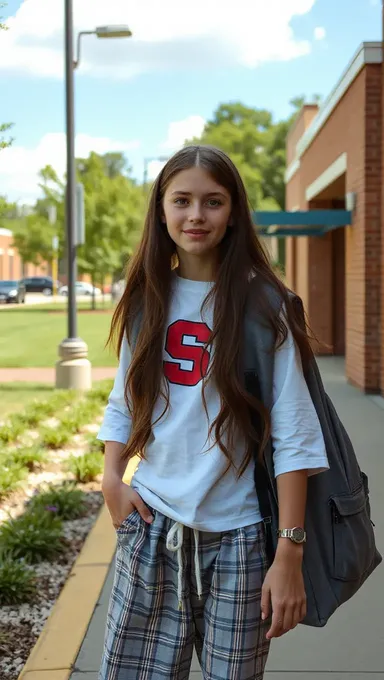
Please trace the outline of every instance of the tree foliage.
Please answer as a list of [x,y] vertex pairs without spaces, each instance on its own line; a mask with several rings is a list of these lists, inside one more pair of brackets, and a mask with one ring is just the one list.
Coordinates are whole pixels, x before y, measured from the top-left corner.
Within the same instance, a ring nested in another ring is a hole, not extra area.
[[[93,152],[86,158],[76,159],[77,180],[83,184],[85,203],[86,243],[78,248],[78,272],[88,274],[94,284],[102,286],[109,275],[115,280],[121,277],[125,263],[132,253],[141,234],[147,201],[146,187],[140,185],[133,179],[125,157],[122,153],[113,152],[102,155]],[[292,113],[287,120],[275,122],[270,111],[246,106],[239,102],[221,104],[207,123],[201,137],[189,141],[217,146],[229,154],[243,177],[253,210],[284,210],[285,200],[284,176],[286,161],[285,149],[287,133],[298,111],[305,102],[305,97],[297,97],[291,101]],[[38,264],[44,261],[51,261],[53,256],[52,239],[55,234],[59,240],[59,259],[65,256],[65,183],[51,166],[47,166],[40,171],[40,187],[43,195],[36,203],[30,214],[22,214],[0,197],[0,226],[6,222],[14,233],[14,242],[24,261]],[[48,213],[55,207],[56,221],[51,225]]]
[[[137,185],[130,176],[126,160],[123,154],[109,153],[102,156],[92,152],[88,158],[76,159],[77,180],[83,184],[84,190],[86,232],[84,245],[78,247],[78,270],[80,274],[88,274],[94,284],[103,285],[107,277],[121,278],[126,260],[130,257],[140,236],[144,218],[146,199],[142,187]],[[52,239],[55,234],[59,239],[59,259],[65,255],[65,184],[50,165],[40,170],[40,185],[43,197],[37,201],[31,214],[13,221],[14,243],[24,261],[36,264],[43,261],[51,261],[53,257]],[[53,225],[49,220],[49,210],[53,205],[55,209],[56,221]]]
[[[5,138],[4,134],[9,132],[13,125],[10,123],[6,123],[4,124],[0,124],[0,150],[5,148],[11,145],[13,139],[8,136],[8,133]],[[8,27],[0,21],[0,30],[8,30]],[[6,5],[4,3],[0,4],[0,8],[2,8]]]
[[286,139],[288,131],[293,122],[295,117],[305,101],[305,97],[297,97],[290,102],[294,110],[287,120],[274,122],[272,114],[267,110],[248,107],[239,102],[221,104],[213,115],[212,120],[208,121],[200,138],[195,138],[186,142],[209,144],[220,148],[228,154],[237,166],[245,184],[252,208],[256,209],[273,210],[284,209],[285,203],[285,190],[284,177],[286,162]]

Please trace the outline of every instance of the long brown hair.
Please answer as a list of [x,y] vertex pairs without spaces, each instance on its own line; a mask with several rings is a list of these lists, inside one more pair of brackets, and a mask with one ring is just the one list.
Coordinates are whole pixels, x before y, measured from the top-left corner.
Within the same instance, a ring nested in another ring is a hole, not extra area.
[[[208,345],[215,343],[215,350],[208,373],[203,380],[202,395],[204,406],[207,412],[204,391],[209,380],[213,379],[221,398],[221,409],[210,430],[228,462],[227,470],[234,463],[232,454],[236,433],[240,433],[247,443],[247,450],[237,474],[241,476],[251,459],[256,441],[262,450],[270,434],[269,412],[262,403],[246,391],[241,373],[241,353],[245,308],[251,277],[257,276],[257,281],[267,285],[278,293],[285,306],[286,319],[301,353],[303,361],[307,361],[312,353],[307,330],[299,326],[286,288],[274,272],[254,228],[244,185],[236,168],[228,156],[218,149],[206,146],[188,146],[174,155],[163,168],[153,186],[141,241],[129,264],[125,291],[114,313],[108,343],[117,337],[118,355],[125,333],[131,346],[132,335],[139,316],[141,320],[130,366],[126,378],[125,398],[132,417],[132,428],[129,440],[122,452],[122,457],[127,460],[138,454],[145,458],[145,447],[151,435],[153,410],[159,398],[163,397],[165,401],[163,416],[169,408],[169,387],[163,375],[163,347],[165,328],[171,293],[172,271],[176,248],[162,220],[162,203],[167,187],[177,173],[198,165],[207,171],[218,184],[227,189],[232,199],[231,225],[219,247],[219,267],[214,286],[202,306],[214,299],[213,329]],[[282,343],[287,337],[287,325],[264,294],[262,306],[278,342]],[[259,431],[252,425],[250,413],[252,409],[257,413],[261,426]]]

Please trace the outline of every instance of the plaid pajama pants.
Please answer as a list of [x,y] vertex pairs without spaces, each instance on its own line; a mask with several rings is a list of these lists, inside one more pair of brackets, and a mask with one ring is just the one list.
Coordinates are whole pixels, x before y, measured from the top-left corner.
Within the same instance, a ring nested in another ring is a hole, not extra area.
[[174,528],[175,522],[155,511],[153,525],[147,525],[135,510],[117,530],[116,572],[109,607],[104,648],[99,680],[188,680],[194,646],[197,653],[205,680],[262,680],[269,649],[266,633],[271,621],[262,622],[260,609],[261,589],[267,569],[264,528],[262,523],[222,533],[197,532],[181,526],[182,545],[176,553],[169,549],[169,533]]

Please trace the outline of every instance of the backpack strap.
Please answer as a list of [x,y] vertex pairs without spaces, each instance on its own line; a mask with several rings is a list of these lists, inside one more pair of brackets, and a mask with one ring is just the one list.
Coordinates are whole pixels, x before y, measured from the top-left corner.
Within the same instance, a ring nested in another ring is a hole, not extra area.
[[[255,458],[255,483],[258,499],[260,512],[262,516],[265,529],[266,541],[266,552],[269,564],[271,565],[274,559],[275,553],[275,543],[273,535],[273,516],[269,492],[270,486],[268,473],[264,464],[260,459],[259,451],[255,444],[254,460]],[[256,372],[250,371],[245,372],[245,383],[247,391],[256,398],[261,401],[261,394],[259,380]],[[251,416],[252,424],[256,430],[261,434],[261,422],[259,414],[252,409]]]

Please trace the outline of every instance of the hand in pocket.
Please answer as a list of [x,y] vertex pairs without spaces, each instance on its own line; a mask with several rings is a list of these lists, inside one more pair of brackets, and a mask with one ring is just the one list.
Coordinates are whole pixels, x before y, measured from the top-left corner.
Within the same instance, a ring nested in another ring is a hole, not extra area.
[[153,516],[137,492],[120,480],[112,483],[103,481],[102,490],[105,501],[111,516],[112,522],[115,528],[119,528],[123,521],[132,513],[137,510],[144,521],[150,524],[153,520]]

